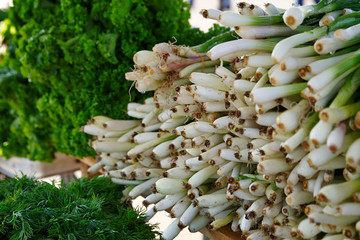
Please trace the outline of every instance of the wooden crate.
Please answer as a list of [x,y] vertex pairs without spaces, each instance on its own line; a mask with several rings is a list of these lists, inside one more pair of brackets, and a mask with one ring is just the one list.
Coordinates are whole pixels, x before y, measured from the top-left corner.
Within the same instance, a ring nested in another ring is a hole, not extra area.
[[81,163],[76,157],[67,155],[60,153],[55,153],[55,160],[51,163],[35,161],[31,161],[26,158],[13,157],[7,160],[0,158],[0,173],[9,177],[12,177],[24,175],[31,176],[37,178],[44,178],[56,175],[62,175],[67,173],[71,173],[80,169],[81,167]]
[[243,238],[241,232],[233,232],[230,227],[230,225],[227,225],[215,231],[209,230],[208,228],[204,228],[200,230],[201,233],[207,237],[212,240],[245,240],[245,238]]

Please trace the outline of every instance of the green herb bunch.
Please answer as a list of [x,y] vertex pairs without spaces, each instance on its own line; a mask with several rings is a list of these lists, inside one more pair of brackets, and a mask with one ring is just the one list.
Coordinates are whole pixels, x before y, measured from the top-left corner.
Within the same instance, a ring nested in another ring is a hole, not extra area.
[[[133,55],[139,50],[151,49],[153,45],[159,42],[177,41],[178,44],[196,45],[226,30],[218,26],[205,33],[196,28],[191,28],[188,20],[190,16],[189,5],[182,0],[155,1],[137,0],[13,0],[13,6],[8,11],[8,16],[1,32],[7,36],[3,42],[8,48],[7,55],[3,58],[2,65],[9,65],[10,69],[20,74],[25,81],[19,85],[18,81],[7,82],[10,92],[0,90],[0,111],[5,118],[0,118],[0,126],[7,130],[1,130],[0,154],[6,157],[14,155],[28,157],[33,160],[51,161],[56,151],[81,157],[96,154],[87,144],[89,136],[78,130],[93,116],[104,115],[117,119],[125,119],[126,106],[130,99],[138,102],[150,95],[128,92],[132,84],[124,79],[125,72],[131,71]],[[3,84],[0,75],[0,89]],[[16,102],[16,106],[12,103],[9,99]]]
[[145,223],[145,218],[142,212],[133,209],[128,205],[121,202],[123,186],[113,184],[107,177],[96,177],[90,180],[82,178],[67,184],[61,184],[60,188],[52,184],[38,181],[24,176],[16,178],[10,178],[0,181],[0,239],[10,239],[14,240],[27,239],[120,239],[139,239],[143,240],[148,239],[154,239],[158,233],[154,228],[155,226]]

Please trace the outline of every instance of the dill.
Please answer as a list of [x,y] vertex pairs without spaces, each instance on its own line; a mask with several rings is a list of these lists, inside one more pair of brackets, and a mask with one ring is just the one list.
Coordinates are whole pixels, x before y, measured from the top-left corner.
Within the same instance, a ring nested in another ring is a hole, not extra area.
[[154,226],[145,223],[145,218],[143,213],[121,202],[123,187],[112,183],[109,178],[101,177],[97,177],[89,180],[82,178],[67,184],[62,183],[60,187],[57,187],[53,184],[38,181],[24,176],[16,178],[10,178],[0,181],[0,239],[20,240],[31,239],[132,239],[154,239],[158,233],[154,230]]

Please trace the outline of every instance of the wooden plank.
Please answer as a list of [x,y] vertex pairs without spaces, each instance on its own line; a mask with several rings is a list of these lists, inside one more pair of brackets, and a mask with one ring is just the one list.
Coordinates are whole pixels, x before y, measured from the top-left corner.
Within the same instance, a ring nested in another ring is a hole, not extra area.
[[95,164],[96,163],[96,159],[92,158],[94,157],[89,156],[87,157],[86,157],[79,159],[79,160],[85,164],[90,167],[91,166]]
[[1,172],[0,175],[0,180],[4,180],[6,177],[6,175],[2,174]]
[[32,161],[26,158],[13,157],[7,160],[0,158],[0,172],[10,177],[21,176],[22,174],[33,177],[38,178],[42,178],[56,175],[60,175],[66,173],[73,172],[80,169],[80,163],[76,159],[76,157],[60,153],[56,153],[54,161],[50,163],[37,161]]
[[246,239],[242,236],[241,232],[233,232],[231,229],[230,225],[227,225],[215,231],[209,230],[208,228],[204,228],[200,230],[201,233],[207,237],[212,240],[244,240]]
[[80,166],[81,176],[87,177],[85,178],[88,178],[88,173],[87,171],[89,167],[88,165],[82,162],[81,163],[81,168]]

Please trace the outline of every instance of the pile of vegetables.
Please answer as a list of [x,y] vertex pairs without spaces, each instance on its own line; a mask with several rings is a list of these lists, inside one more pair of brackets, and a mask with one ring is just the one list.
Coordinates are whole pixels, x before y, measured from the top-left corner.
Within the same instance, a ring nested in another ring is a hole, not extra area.
[[126,118],[125,110],[130,98],[134,101],[140,101],[150,95],[129,91],[131,83],[124,79],[124,74],[131,70],[132,57],[139,49],[149,49],[159,41],[176,41],[181,44],[200,43],[214,35],[222,32],[227,29],[216,26],[208,34],[191,27],[188,20],[190,16],[189,5],[181,0],[160,1],[128,0],[109,0],[105,1],[91,0],[15,0],[7,12],[8,16],[1,24],[2,48],[7,47],[7,52],[1,55],[0,90],[0,111],[1,115],[0,124],[0,155],[9,158],[13,156],[27,157],[33,160],[52,161],[56,151],[80,157],[95,155],[93,149],[87,146],[88,136],[78,131],[92,116],[105,115],[115,118]]
[[126,78],[134,81],[139,91],[155,90],[154,95],[143,102],[132,102],[127,105],[127,113],[134,120],[119,120],[103,116],[93,117],[82,129],[95,137],[90,144],[98,154],[98,162],[88,170],[94,173],[101,169],[117,184],[127,185],[128,198],[133,199],[141,195],[145,197],[144,205],[148,207],[147,216],[149,220],[157,211],[167,210],[175,220],[164,230],[163,239],[172,239],[186,226],[193,233],[206,226],[215,230],[230,223],[232,231],[240,231],[248,239],[358,239],[360,230],[360,104],[358,91],[360,83],[360,55],[359,51],[360,31],[360,5],[358,1],[323,0],[316,5],[294,7],[284,10],[267,3],[264,8],[243,2],[238,4],[239,13],[209,9],[202,10],[203,17],[214,19],[227,26],[233,28],[238,38],[213,45],[207,50],[198,45],[192,47],[163,43],[156,44],[151,51],[139,51],[134,55],[135,70],[126,74]]
[[113,183],[107,178],[96,177],[90,180],[82,178],[67,184],[63,183],[59,186],[45,182],[41,182],[37,180],[23,176],[24,177],[10,178],[0,181],[0,220],[2,224],[0,226],[0,239],[17,239],[21,240],[30,239],[142,239],[154,239],[158,234],[153,225],[147,224],[143,213],[121,202],[123,186],[117,185]]

